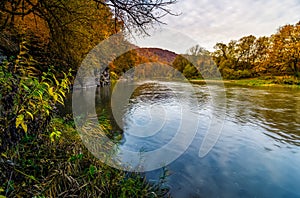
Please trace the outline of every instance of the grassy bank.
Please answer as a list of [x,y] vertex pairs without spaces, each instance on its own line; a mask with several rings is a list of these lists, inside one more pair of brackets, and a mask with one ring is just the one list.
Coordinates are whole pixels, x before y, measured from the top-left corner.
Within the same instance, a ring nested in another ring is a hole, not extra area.
[[[73,196],[80,197],[164,197],[168,196],[168,190],[162,188],[162,181],[157,184],[152,184],[148,183],[144,176],[140,174],[123,171],[112,168],[101,162],[90,153],[83,144],[78,134],[73,125],[73,121],[66,117],[64,118],[53,118],[43,133],[34,135],[26,135],[19,144],[1,153],[0,160],[0,197],[69,197]],[[56,129],[56,135],[51,135],[52,129]]]
[[298,79],[294,77],[281,76],[278,76],[274,77],[263,77],[253,78],[234,80],[209,80],[211,79],[206,80],[200,79],[194,79],[189,81],[197,83],[199,83],[203,82],[218,83],[234,84],[238,85],[247,86],[266,87],[266,86],[279,87],[299,88],[300,88],[300,79]]

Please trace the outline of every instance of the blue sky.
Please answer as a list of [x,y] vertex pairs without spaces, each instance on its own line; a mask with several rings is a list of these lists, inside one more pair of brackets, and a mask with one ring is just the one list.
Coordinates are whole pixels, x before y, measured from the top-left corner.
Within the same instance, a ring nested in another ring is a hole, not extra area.
[[[186,46],[199,44],[209,50],[213,50],[213,46],[218,42],[222,42],[227,43],[231,40],[236,40],[240,38],[251,34],[255,36],[269,36],[277,31],[278,28],[286,24],[296,24],[300,19],[300,0],[210,0],[178,0],[177,4],[170,6],[174,13],[181,13],[180,16],[168,16],[163,19],[168,25],[161,25],[156,27],[156,32],[150,32],[154,38],[146,38],[139,37],[136,41],[138,45],[148,47],[154,47],[167,48],[174,51],[182,53],[189,47]],[[166,36],[164,28],[168,28],[168,32],[178,32],[178,36]],[[169,47],[170,43],[177,43],[176,46]],[[194,41],[190,42],[190,37]]]

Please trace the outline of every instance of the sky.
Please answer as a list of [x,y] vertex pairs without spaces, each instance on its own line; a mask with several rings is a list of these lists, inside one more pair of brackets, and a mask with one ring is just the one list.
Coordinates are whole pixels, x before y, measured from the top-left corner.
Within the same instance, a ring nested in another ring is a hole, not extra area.
[[237,40],[244,36],[253,35],[257,37],[262,36],[269,36],[277,31],[279,27],[288,24],[294,24],[300,21],[300,0],[179,0],[175,5],[170,6],[174,13],[180,13],[180,16],[167,16],[161,20],[168,24],[156,26],[155,31],[149,32],[153,37],[146,37],[136,36],[135,43],[141,47],[156,47],[166,49],[180,53],[185,53],[187,49],[197,44],[213,52],[213,46],[218,42],[228,43],[231,40]]

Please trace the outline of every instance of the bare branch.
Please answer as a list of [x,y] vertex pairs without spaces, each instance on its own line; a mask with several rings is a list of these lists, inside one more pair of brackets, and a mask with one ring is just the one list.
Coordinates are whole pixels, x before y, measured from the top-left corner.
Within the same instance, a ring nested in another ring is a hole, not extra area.
[[177,0],[110,0],[106,1],[100,0],[93,0],[99,4],[109,6],[113,10],[116,15],[115,17],[122,21],[124,21],[127,27],[132,28],[138,28],[143,32],[147,34],[145,28],[154,23],[165,24],[162,22],[162,18],[167,15],[172,15],[176,16],[179,14],[172,13],[172,11],[167,7],[177,2]]

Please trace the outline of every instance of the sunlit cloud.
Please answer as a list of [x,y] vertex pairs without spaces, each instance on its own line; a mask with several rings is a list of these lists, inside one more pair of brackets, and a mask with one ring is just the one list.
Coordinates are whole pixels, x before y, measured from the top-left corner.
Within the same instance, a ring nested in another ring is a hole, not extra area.
[[179,0],[177,4],[172,6],[173,12],[182,13],[179,17],[169,16],[164,19],[167,24],[166,28],[173,29],[189,36],[202,46],[210,50],[213,50],[213,46],[218,42],[223,42],[227,43],[231,40],[236,40],[240,38],[251,34],[255,36],[269,36],[277,31],[278,28],[286,24],[296,24],[300,19],[300,0],[287,0],[285,1],[279,0],[216,0],[212,1],[206,0]]

